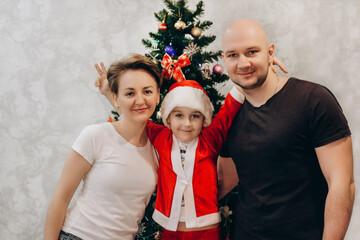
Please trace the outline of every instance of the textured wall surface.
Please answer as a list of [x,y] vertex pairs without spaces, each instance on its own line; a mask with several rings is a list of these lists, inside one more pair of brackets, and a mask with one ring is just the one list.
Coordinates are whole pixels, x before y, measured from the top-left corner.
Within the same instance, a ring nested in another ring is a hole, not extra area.
[[[158,24],[152,14],[164,8],[162,0],[140,1],[111,0],[103,1],[67,0],[59,1],[37,0],[3,0],[0,4],[0,168],[0,235],[2,239],[42,239],[43,225],[47,206],[54,192],[55,186],[70,147],[82,128],[88,124],[105,122],[112,107],[99,95],[93,84],[96,74],[93,64],[102,60],[107,65],[129,52],[146,53],[140,39],[148,37],[148,33],[156,31]],[[360,112],[356,104],[360,103],[360,84],[358,78],[360,63],[360,34],[359,30],[360,16],[360,2],[356,0],[339,1],[333,0],[254,0],[250,1],[240,0],[206,0],[203,20],[210,20],[215,24],[204,34],[215,34],[218,38],[208,49],[216,50],[221,48],[221,36],[225,27],[236,18],[250,18],[262,24],[276,47],[276,55],[287,65],[290,75],[320,83],[331,89],[342,106],[350,125],[353,135],[355,179],[358,188],[360,188],[359,166],[360,150]],[[360,239],[360,209],[360,201],[356,202],[346,240]],[[226,93],[233,83],[229,82],[221,89]],[[192,0],[188,3],[192,9],[198,1]],[[360,197],[358,189],[356,198]]]

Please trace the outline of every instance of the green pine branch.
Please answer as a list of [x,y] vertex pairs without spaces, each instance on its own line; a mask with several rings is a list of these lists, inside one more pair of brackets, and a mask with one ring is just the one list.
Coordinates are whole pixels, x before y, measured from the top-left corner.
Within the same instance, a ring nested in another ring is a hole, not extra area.
[[204,12],[204,5],[203,1],[200,1],[198,4],[197,2],[196,9],[193,13],[193,17],[198,19],[199,18],[203,16]]
[[211,44],[216,38],[217,37],[213,35],[207,36],[203,35],[199,37],[196,41],[196,43],[200,46],[205,47]]
[[203,31],[209,29],[213,23],[210,21],[204,21],[197,26],[203,30]]
[[203,57],[204,59],[205,60],[211,63],[214,61],[218,61],[218,60],[221,56],[222,51],[220,50],[215,52],[211,51],[207,52],[202,52]]
[[152,48],[152,42],[151,41],[146,39],[142,39],[142,44],[147,48]]
[[160,12],[156,13],[154,13],[154,15],[158,22],[163,22],[164,19],[165,21],[166,16],[170,13],[165,9],[161,10]]
[[180,2],[186,2],[184,1],[178,1],[176,2],[175,0],[175,2],[171,0],[164,0],[164,2],[168,9],[169,9],[174,13],[178,13],[179,7]]

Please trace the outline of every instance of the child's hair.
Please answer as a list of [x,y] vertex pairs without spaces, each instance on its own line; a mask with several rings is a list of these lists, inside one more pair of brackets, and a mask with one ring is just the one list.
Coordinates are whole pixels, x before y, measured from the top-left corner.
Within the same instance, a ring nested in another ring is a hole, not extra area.
[[163,124],[168,127],[167,119],[172,110],[176,107],[186,107],[200,111],[204,116],[204,120],[203,127],[210,125],[214,108],[206,92],[202,86],[197,82],[193,80],[185,80],[173,84],[170,88],[161,105],[161,112]]
[[160,88],[162,83],[162,79],[157,65],[148,58],[142,55],[133,53],[126,56],[119,61],[112,64],[108,69],[107,78],[109,83],[110,91],[116,94],[118,93],[119,82],[122,75],[128,70],[136,70],[140,69],[144,70],[148,73],[153,76],[157,84],[158,88]]

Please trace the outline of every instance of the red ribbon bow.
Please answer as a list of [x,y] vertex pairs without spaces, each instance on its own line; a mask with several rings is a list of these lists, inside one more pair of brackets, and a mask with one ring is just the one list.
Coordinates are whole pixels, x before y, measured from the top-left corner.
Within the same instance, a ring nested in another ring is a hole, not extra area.
[[173,77],[175,81],[181,81],[186,80],[184,75],[181,70],[181,67],[184,67],[190,65],[191,63],[188,57],[185,53],[181,55],[178,59],[173,61],[170,56],[166,53],[163,58],[161,64],[164,69],[163,68],[162,74],[165,78],[169,79]]

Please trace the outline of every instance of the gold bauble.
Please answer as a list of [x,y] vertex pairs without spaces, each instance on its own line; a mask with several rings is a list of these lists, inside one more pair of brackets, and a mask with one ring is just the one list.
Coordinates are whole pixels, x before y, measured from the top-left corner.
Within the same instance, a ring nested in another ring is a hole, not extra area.
[[200,37],[202,33],[202,30],[198,27],[193,27],[191,31],[191,35],[195,38]]
[[160,109],[156,114],[156,118],[159,120],[162,119],[162,115]]
[[186,26],[185,22],[184,22],[180,20],[178,20],[174,25],[174,26],[177,30],[181,30],[185,29]]

